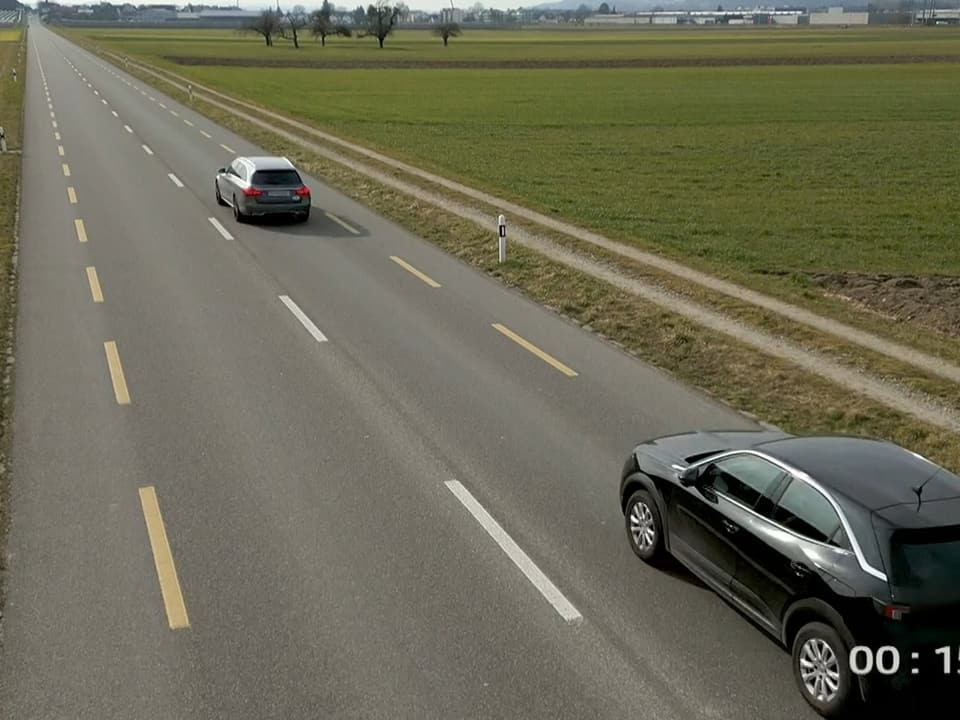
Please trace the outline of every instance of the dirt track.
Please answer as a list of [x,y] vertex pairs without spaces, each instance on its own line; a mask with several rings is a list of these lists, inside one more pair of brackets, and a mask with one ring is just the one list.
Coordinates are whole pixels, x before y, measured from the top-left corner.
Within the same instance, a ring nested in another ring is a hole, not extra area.
[[850,56],[766,57],[720,58],[649,58],[613,59],[451,61],[441,60],[336,60],[224,58],[174,55],[163,58],[178,65],[204,65],[248,67],[335,69],[567,69],[590,68],[669,68],[692,67],[767,66],[908,64],[927,63],[960,63],[960,55]]

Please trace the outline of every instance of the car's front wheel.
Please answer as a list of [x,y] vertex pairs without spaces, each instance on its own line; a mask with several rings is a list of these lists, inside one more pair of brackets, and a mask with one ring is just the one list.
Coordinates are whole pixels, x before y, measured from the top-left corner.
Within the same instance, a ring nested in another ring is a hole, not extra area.
[[810,622],[802,627],[794,639],[792,651],[793,673],[801,693],[806,701],[823,717],[838,718],[849,712],[857,699],[856,682],[849,665],[849,650],[837,631],[831,626],[823,622]]
[[649,491],[642,489],[633,493],[627,503],[625,515],[626,529],[631,547],[636,555],[646,562],[655,564],[661,560],[666,553],[663,538],[663,526],[658,507]]

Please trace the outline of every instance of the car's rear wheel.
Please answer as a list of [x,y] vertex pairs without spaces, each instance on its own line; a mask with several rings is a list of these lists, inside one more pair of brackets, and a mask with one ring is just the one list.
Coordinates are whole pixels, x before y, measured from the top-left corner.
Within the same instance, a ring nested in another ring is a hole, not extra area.
[[234,219],[239,223],[245,223],[246,217],[241,211],[235,194],[232,198],[232,202]]
[[215,181],[216,200],[219,206],[226,206],[227,204],[223,199],[220,192],[219,185],[217,181]]
[[627,503],[625,515],[626,528],[630,544],[635,554],[647,563],[654,564],[662,560],[666,552],[663,540],[663,526],[658,507],[649,491],[642,489],[633,493]]
[[310,210],[308,207],[306,210],[301,212],[297,214],[297,218],[298,222],[307,222],[309,218],[310,214]]
[[810,622],[802,627],[794,638],[792,650],[793,673],[799,689],[805,700],[823,717],[838,718],[849,712],[857,700],[855,689],[856,682],[849,665],[849,650],[837,631],[831,626],[823,622]]

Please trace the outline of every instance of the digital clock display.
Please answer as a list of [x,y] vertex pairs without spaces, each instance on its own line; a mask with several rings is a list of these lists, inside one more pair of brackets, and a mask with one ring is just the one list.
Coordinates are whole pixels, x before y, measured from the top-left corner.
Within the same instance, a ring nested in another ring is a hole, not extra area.
[[850,669],[853,674],[863,676],[875,673],[882,675],[893,675],[904,669],[917,676],[923,667],[935,667],[942,676],[960,676],[960,647],[944,646],[925,651],[911,651],[909,658],[902,658],[900,649],[893,646],[883,646],[874,649],[868,646],[856,646],[851,649],[849,656]]

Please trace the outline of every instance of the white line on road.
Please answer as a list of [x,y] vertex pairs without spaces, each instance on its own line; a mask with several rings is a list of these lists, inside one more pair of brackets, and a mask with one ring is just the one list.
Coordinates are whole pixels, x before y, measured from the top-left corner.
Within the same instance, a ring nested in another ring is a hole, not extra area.
[[108,103],[106,99],[101,99],[102,104],[107,105],[105,104],[109,104]]
[[177,117],[179,117],[179,115],[176,111],[171,109],[170,112],[173,115]]
[[192,122],[186,119],[183,119],[183,122],[187,125],[191,127],[195,126],[194,125]]
[[149,155],[154,155],[154,153],[151,148],[150,148],[145,144],[143,144],[142,147],[145,152]]
[[56,121],[52,121],[52,126],[54,129],[58,128],[58,124]]
[[167,106],[161,102],[159,103],[158,103],[160,108],[165,109],[167,109]]
[[113,110],[111,110],[112,115],[115,117],[119,117],[117,111]]
[[326,217],[338,224],[345,229],[351,233],[358,236],[361,232],[335,215],[329,212],[325,212]]
[[99,96],[99,92],[96,90],[94,90],[94,94],[98,96]]
[[234,238],[220,222],[215,218],[211,217],[207,219],[221,235],[227,240],[233,240]]
[[152,96],[149,96],[149,100],[153,102],[156,102],[156,98]]
[[292,299],[285,295],[278,296],[279,298],[287,307],[317,342],[328,342],[327,338],[306,315]]
[[205,137],[209,139],[213,137],[208,133],[202,130],[199,132]]
[[174,173],[168,173],[168,176],[173,183],[179,188],[183,188],[184,185]]
[[127,132],[132,134],[133,132],[132,128],[128,125],[127,126],[125,123],[124,128]]
[[235,152],[232,148],[222,143],[221,142],[220,147],[221,147],[228,152],[233,153]]
[[564,620],[571,622],[581,619],[582,615],[534,563],[472,495],[458,480],[445,481],[446,486],[473,516],[535,587],[551,604]]
[[55,132],[54,135],[56,140],[59,141],[61,140],[61,136],[59,132]]

